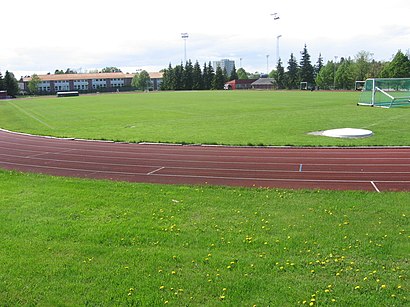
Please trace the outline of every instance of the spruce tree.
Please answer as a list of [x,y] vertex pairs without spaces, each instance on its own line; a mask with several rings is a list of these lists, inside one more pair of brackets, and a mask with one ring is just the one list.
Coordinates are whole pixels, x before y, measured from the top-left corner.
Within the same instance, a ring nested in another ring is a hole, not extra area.
[[212,89],[216,90],[220,90],[224,88],[225,80],[224,74],[223,71],[219,65],[216,70],[215,74],[213,78],[212,85]]
[[180,64],[182,65],[177,65],[174,69],[174,77],[173,82],[174,86],[174,90],[183,90],[184,88],[183,76],[184,72],[183,73],[184,69],[182,63]]
[[312,65],[310,60],[310,56],[307,50],[306,44],[305,43],[303,51],[301,52],[300,71],[300,81],[305,82],[306,82],[311,85],[315,84],[314,83],[314,69]]
[[238,78],[238,76],[235,65],[233,65],[233,68],[230,75],[229,80],[237,80]]
[[195,90],[199,90],[203,89],[203,82],[201,69],[199,64],[197,60],[193,68],[193,82],[192,89]]
[[321,55],[321,54],[320,52],[318,59],[318,60],[314,68],[314,78],[316,81],[316,78],[320,72],[320,71],[323,67],[323,59]]
[[287,71],[285,74],[285,85],[287,89],[295,89],[299,86],[297,86],[298,80],[298,73],[299,67],[298,69],[298,64],[293,54],[294,53],[291,53],[290,58],[288,62]]
[[276,73],[276,80],[278,89],[284,89],[285,87],[285,73],[284,68],[282,65],[280,57],[277,64]]
[[192,90],[193,88],[193,66],[191,60],[188,60],[185,65],[185,67],[183,71],[183,89],[186,90]]
[[212,82],[214,78],[215,73],[211,64],[211,62],[209,62],[208,65],[204,64],[203,79],[204,84],[204,88],[205,90],[209,90],[212,89]]

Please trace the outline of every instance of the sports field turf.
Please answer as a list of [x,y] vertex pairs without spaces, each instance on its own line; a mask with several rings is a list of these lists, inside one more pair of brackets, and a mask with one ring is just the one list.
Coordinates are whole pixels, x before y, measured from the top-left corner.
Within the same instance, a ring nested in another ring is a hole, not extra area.
[[0,243],[0,306],[86,306],[245,306],[405,306],[409,304],[409,193],[334,192],[326,191],[295,191],[209,187],[165,186],[71,179],[0,171]]
[[[380,145],[410,145],[410,108],[385,109],[356,106],[360,92],[327,92],[285,91],[281,92],[263,91],[207,91],[205,92],[171,92],[89,95],[67,98],[48,97],[0,102],[0,127],[11,130],[53,136],[138,142],[144,141],[153,142],[221,144],[240,145],[303,145],[314,146],[337,145],[341,146]],[[375,135],[368,139],[344,140],[308,135],[308,132],[344,127],[372,129]]]
[[[0,306],[36,305],[43,306],[225,306],[409,306],[409,239],[410,193],[381,193],[230,188],[199,186],[170,186],[85,180],[0,171]],[[410,113],[408,108],[384,109],[357,107],[358,93],[310,92],[201,92],[94,95],[66,98],[47,97],[21,100],[0,101],[0,127],[15,131],[57,136],[128,141],[270,145],[409,145]],[[375,136],[365,140],[343,140],[307,135],[307,132],[342,127],[367,128],[375,131]]]

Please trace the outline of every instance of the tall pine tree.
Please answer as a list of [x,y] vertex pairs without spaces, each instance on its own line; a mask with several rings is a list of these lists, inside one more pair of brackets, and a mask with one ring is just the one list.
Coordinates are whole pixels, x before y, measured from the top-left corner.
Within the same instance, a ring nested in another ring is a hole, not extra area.
[[235,65],[233,65],[233,68],[230,75],[229,80],[237,80],[238,78],[238,76]]
[[223,71],[220,66],[218,66],[215,73],[212,83],[212,89],[216,90],[220,90],[224,88],[225,80],[224,74]]
[[306,44],[305,43],[303,51],[301,52],[300,71],[300,81],[305,82],[306,82],[310,85],[314,85],[314,69],[312,65],[310,60],[310,56],[307,50]]
[[285,74],[285,85],[287,89],[294,89],[298,88],[298,71],[299,69],[298,64],[293,54],[294,53],[291,53],[290,58],[288,62],[287,71]]
[[279,58],[276,69],[276,80],[278,89],[284,89],[285,87],[285,73],[284,68],[282,65],[281,59]]
[[183,88],[186,90],[192,90],[193,88],[193,66],[191,60],[188,60],[185,65],[185,69],[183,71]]
[[203,82],[201,69],[199,64],[197,60],[193,68],[193,73],[192,77],[193,79],[192,89],[195,90],[202,90],[203,88]]
[[318,59],[318,60],[314,68],[314,79],[316,80],[317,77],[320,72],[320,71],[323,67],[324,63],[323,65],[323,59],[321,55],[321,54],[320,52]]

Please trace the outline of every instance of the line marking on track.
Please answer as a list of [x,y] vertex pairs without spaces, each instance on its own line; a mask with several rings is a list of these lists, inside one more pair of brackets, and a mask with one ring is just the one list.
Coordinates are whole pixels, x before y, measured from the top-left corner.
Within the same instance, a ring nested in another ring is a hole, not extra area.
[[374,188],[379,194],[380,192],[380,191],[376,185],[373,181],[370,181],[370,182]]
[[299,168],[299,172],[303,172],[302,171],[303,164],[300,164]]
[[161,170],[165,168],[166,167],[161,167],[157,169],[148,173],[147,174],[147,175],[151,175],[155,173],[160,171]]

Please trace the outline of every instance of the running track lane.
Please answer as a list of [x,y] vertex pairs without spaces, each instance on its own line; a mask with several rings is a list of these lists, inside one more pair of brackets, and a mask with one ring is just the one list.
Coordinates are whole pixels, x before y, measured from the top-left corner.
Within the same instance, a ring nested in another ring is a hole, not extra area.
[[5,169],[48,174],[52,175],[164,184],[200,184],[301,189],[361,190],[372,191],[410,191],[410,148],[334,148],[250,147],[195,146],[135,144],[48,138],[21,134],[0,130],[0,168]]

